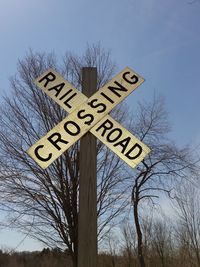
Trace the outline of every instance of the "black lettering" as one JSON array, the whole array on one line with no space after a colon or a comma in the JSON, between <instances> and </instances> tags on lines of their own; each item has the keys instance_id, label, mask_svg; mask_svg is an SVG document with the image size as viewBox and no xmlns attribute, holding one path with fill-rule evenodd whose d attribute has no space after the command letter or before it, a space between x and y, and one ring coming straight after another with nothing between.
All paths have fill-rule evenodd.
<instances>
[{"instance_id":1,"label":"black lettering","mask_svg":"<svg viewBox=\"0 0 200 267\"><path fill-rule=\"evenodd\" d=\"M64 128L67 133L72 136L75 136L79 134L80 133L80 129L79 125L78 125L73 121L68 121L64 124ZM74 128L73 130L68 128L69 126L70 125L75 126L72 128Z\"/></svg>"},{"instance_id":2,"label":"black lettering","mask_svg":"<svg viewBox=\"0 0 200 267\"><path fill-rule=\"evenodd\" d=\"M132 160L135 159L141 155L142 151L142 147L140 145L136 143L125 155L127 158ZM138 153L135 155L130 155L132 154L130 153L136 149L138 148L139 149Z\"/></svg>"},{"instance_id":3,"label":"black lettering","mask_svg":"<svg viewBox=\"0 0 200 267\"><path fill-rule=\"evenodd\" d=\"M130 74L129 70L128 72L125 72L122 77L123 77L124 80L130 84L136 84L137 83L139 79L138 78L135 74L130 77L129 76L129 80L126 76L128 75L126 74Z\"/></svg>"},{"instance_id":4,"label":"black lettering","mask_svg":"<svg viewBox=\"0 0 200 267\"><path fill-rule=\"evenodd\" d=\"M90 120L85 121L84 124L89 125L91 125L92 121L93 123L94 117L92 114L88 114L82 115L81 114L85 112L85 110L81 110L77 113L77 117L80 119L90 118L88 119Z\"/></svg>"},{"instance_id":5,"label":"black lettering","mask_svg":"<svg viewBox=\"0 0 200 267\"><path fill-rule=\"evenodd\" d=\"M50 91L55 90L56 92L55 96L57 97L60 93L62 89L65 85L64 81L63 83L61 83L50 88L47 90Z\"/></svg>"},{"instance_id":6,"label":"black lettering","mask_svg":"<svg viewBox=\"0 0 200 267\"><path fill-rule=\"evenodd\" d=\"M68 108L72 108L72 107L68 102L78 94L76 93L73 94L67 99L63 102Z\"/></svg>"},{"instance_id":7,"label":"black lettering","mask_svg":"<svg viewBox=\"0 0 200 267\"><path fill-rule=\"evenodd\" d=\"M112 129L113 125L113 123L109 120L107 118L107 120L103 122L103 124L99 126L96 130L97 132L102 128L103 128L103 132L101 134L102 138L104 136L106 131Z\"/></svg>"},{"instance_id":8,"label":"black lettering","mask_svg":"<svg viewBox=\"0 0 200 267\"><path fill-rule=\"evenodd\" d=\"M67 96L70 92L74 91L71 89L69 90L63 95L58 99L61 100L64 98L66 97L64 96Z\"/></svg>"},{"instance_id":9,"label":"black lettering","mask_svg":"<svg viewBox=\"0 0 200 267\"><path fill-rule=\"evenodd\" d=\"M124 138L124 139L120 141L115 144L114 143L114 147L119 146L119 144L122 148L122 151L120 152L124 153L131 139L130 137L128 137Z\"/></svg>"},{"instance_id":10,"label":"black lettering","mask_svg":"<svg viewBox=\"0 0 200 267\"><path fill-rule=\"evenodd\" d=\"M105 97L109 102L113 104L114 102L112 99L102 92L100 93L103 97L104 95L104 99Z\"/></svg>"},{"instance_id":11,"label":"black lettering","mask_svg":"<svg viewBox=\"0 0 200 267\"><path fill-rule=\"evenodd\" d=\"M41 83L44 79L45 81L44 87L46 87L48 83L53 81L57 78L56 77L52 72L50 72L47 74L39 80L39 83Z\"/></svg>"},{"instance_id":12,"label":"black lettering","mask_svg":"<svg viewBox=\"0 0 200 267\"><path fill-rule=\"evenodd\" d=\"M107 141L111 143L116 141L120 138L122 134L122 130L120 128L116 128L112 130L111 130L107 136ZM117 133L117 135L114 134ZM112 136L113 133L113 138Z\"/></svg>"},{"instance_id":13,"label":"black lettering","mask_svg":"<svg viewBox=\"0 0 200 267\"><path fill-rule=\"evenodd\" d=\"M52 155L52 153L48 153L50 154L46 157L42 157L39 153L39 150L44 147L44 145L40 145L36 147L34 151L35 154L37 158L41 161L45 162L51 159Z\"/></svg>"},{"instance_id":14,"label":"black lettering","mask_svg":"<svg viewBox=\"0 0 200 267\"><path fill-rule=\"evenodd\" d=\"M98 108L97 113L101 113L105 111L106 109L106 105L103 103L101 103L93 104L99 100L97 99L93 99L92 101L87 104L93 108L96 108L101 107L101 109L99 109Z\"/></svg>"},{"instance_id":15,"label":"black lettering","mask_svg":"<svg viewBox=\"0 0 200 267\"><path fill-rule=\"evenodd\" d=\"M127 89L118 82L116 80L114 83L119 87L108 86L108 89L117 96L120 97L121 97L121 94L118 93L118 91L126 92L129 90Z\"/></svg>"},{"instance_id":16,"label":"black lettering","mask_svg":"<svg viewBox=\"0 0 200 267\"><path fill-rule=\"evenodd\" d=\"M50 143L59 150L62 148L56 143L60 142L63 143L68 144L68 141L65 140L61 138L61 134L56 132L54 133L50 136L47 138ZM53 138L56 137L56 139Z\"/></svg>"}]
</instances>

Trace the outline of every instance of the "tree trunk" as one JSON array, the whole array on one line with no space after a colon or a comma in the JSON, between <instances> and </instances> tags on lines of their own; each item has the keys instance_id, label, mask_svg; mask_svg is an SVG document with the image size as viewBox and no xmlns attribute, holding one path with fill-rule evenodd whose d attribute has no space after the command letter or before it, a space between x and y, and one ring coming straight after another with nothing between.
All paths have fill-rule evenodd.
<instances>
[{"instance_id":1,"label":"tree trunk","mask_svg":"<svg viewBox=\"0 0 200 267\"><path fill-rule=\"evenodd\" d=\"M137 250L137 254L140 267L145 267L145 264L143 252L143 244L141 228L140 226L138 212L138 201L134 201L133 204L134 202L134 217L136 229L137 237L138 246Z\"/></svg>"},{"instance_id":2,"label":"tree trunk","mask_svg":"<svg viewBox=\"0 0 200 267\"><path fill-rule=\"evenodd\" d=\"M73 259L73 267L77 267L78 265L78 253L79 252L75 251Z\"/></svg>"},{"instance_id":3,"label":"tree trunk","mask_svg":"<svg viewBox=\"0 0 200 267\"><path fill-rule=\"evenodd\" d=\"M73 267L77 267L77 261L76 256L72 258L72 265Z\"/></svg>"}]
</instances>

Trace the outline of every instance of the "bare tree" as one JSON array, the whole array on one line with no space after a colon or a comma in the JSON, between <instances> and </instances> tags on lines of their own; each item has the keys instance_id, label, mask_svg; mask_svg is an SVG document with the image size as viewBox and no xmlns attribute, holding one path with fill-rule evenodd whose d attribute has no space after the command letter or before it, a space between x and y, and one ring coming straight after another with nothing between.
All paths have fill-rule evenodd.
<instances>
[{"instance_id":1,"label":"bare tree","mask_svg":"<svg viewBox=\"0 0 200 267\"><path fill-rule=\"evenodd\" d=\"M176 221L174 226L175 230L175 235L174 237L176 241L175 240L176 248L176 253L175 257L179 264L178 266L183 267L191 267L195 266L195 260L193 254L193 253L189 240L188 233L186 229L180 225L176 224L178 223Z\"/></svg>"},{"instance_id":2,"label":"bare tree","mask_svg":"<svg viewBox=\"0 0 200 267\"><path fill-rule=\"evenodd\" d=\"M108 252L109 250L109 254L111 261L111 265L112 267L116 267L117 265L117 258L118 254L119 244L120 241L118 237L114 231L110 231L107 236L107 241L106 239L107 247Z\"/></svg>"},{"instance_id":3,"label":"bare tree","mask_svg":"<svg viewBox=\"0 0 200 267\"><path fill-rule=\"evenodd\" d=\"M140 104L133 122L134 127L132 130L135 134L151 148L151 152L135 170L134 173L134 180L132 190L132 200L134 217L134 221L136 229L138 245L138 260L141 267L145 267L144 246L144 241L139 212L139 207L141 207L142 203L146 201L150 204L156 201L153 199L159 198L159 195L163 192L167 193L170 196L171 189L173 188L172 184L174 179L183 178L186 171L195 171L196 167L195 163L192 159L192 154L189 148L185 148L179 149L176 144L169 140L167 135L170 129L164 105L163 99L159 97L155 97L152 102Z\"/></svg>"},{"instance_id":4,"label":"bare tree","mask_svg":"<svg viewBox=\"0 0 200 267\"><path fill-rule=\"evenodd\" d=\"M67 151L48 168L43 170L25 153L27 149L67 115L65 111L56 104L34 85L33 81L48 68L52 67L62 74L66 79L79 88L81 84L81 67L97 66L99 87L109 80L115 68L109 53L98 45L88 47L84 55L80 57L68 53L64 58L63 63L59 65L54 54L37 53L29 52L25 59L19 61L17 73L11 80L12 91L10 97L5 97L4 102L1 108L0 121L1 132L0 137L0 181L1 207L10 213L10 222L12 226L46 244L52 247L56 246L69 251L76 267L77 261L77 236L79 171L79 142ZM123 182L123 163L108 149L98 142L98 199L99 233L101 238L103 233L109 229L108 224L116 218L123 210L127 203L124 193L127 187ZM112 114L120 121L125 121L126 109L115 109Z\"/></svg>"},{"instance_id":5,"label":"bare tree","mask_svg":"<svg viewBox=\"0 0 200 267\"><path fill-rule=\"evenodd\" d=\"M172 225L168 218L167 219L165 215L164 217L158 219L154 221L152 229L151 238L152 257L153 256L157 256L160 261L160 263L162 267L171 266L170 257L172 255L173 243L172 241L173 237Z\"/></svg>"},{"instance_id":6,"label":"bare tree","mask_svg":"<svg viewBox=\"0 0 200 267\"><path fill-rule=\"evenodd\" d=\"M185 255L188 255L188 258L190 258L190 263L191 261L195 262L195 266L200 266L200 203L199 190L198 186L191 183L191 181L186 181L180 185L177 189L176 198L175 196L176 206L175 208L177 217L176 226L176 231L177 237L179 241L179 245L185 248Z\"/></svg>"},{"instance_id":7,"label":"bare tree","mask_svg":"<svg viewBox=\"0 0 200 267\"><path fill-rule=\"evenodd\" d=\"M124 246L123 244L123 253L126 258L127 258L127 267L130 267L135 266L134 263L135 259L136 245L136 234L133 228L127 220L126 223L125 221L121 230L123 239Z\"/></svg>"}]
</instances>

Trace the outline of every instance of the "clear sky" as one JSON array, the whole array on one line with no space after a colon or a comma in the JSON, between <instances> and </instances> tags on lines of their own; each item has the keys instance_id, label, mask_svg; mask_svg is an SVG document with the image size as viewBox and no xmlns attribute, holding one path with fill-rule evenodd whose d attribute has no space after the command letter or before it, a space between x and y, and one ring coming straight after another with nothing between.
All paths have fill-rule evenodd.
<instances>
[{"instance_id":1,"label":"clear sky","mask_svg":"<svg viewBox=\"0 0 200 267\"><path fill-rule=\"evenodd\" d=\"M199 101L200 97L200 0L111 0L53 0L0 0L0 96L3 97L4 92L9 91L9 76L16 74L17 60L24 57L30 47L35 51L54 51L58 56L62 56L67 50L79 54L85 50L87 43L92 44L100 41L103 47L111 50L113 60L117 63L118 71L128 65L146 79L145 83L128 98L128 104L133 107L137 101L146 100L152 97L154 93L163 95L166 99L166 105L173 128L173 137L180 145L189 143L196 144L200 143L200 125L199 121L200 109ZM0 231L0 246L15 247L24 237L13 232ZM18 249L27 250L42 248L36 243L26 239Z\"/></svg>"}]
</instances>

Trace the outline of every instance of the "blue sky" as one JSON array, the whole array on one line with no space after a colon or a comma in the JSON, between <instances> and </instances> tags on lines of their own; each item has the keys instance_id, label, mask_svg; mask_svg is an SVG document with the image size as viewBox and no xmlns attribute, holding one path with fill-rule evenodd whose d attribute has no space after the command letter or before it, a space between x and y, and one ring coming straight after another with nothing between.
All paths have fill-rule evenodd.
<instances>
[{"instance_id":1,"label":"blue sky","mask_svg":"<svg viewBox=\"0 0 200 267\"><path fill-rule=\"evenodd\" d=\"M54 51L58 56L62 56L67 50L79 54L85 50L87 43L92 44L100 41L103 47L111 50L113 60L116 62L119 71L128 65L145 78L145 83L129 97L127 101L130 106L134 106L137 101L147 100L151 98L155 92L164 96L166 100L166 105L173 128L172 136L180 145L192 143L194 145L200 143L200 125L199 121L200 107L199 103L200 93L200 1L196 0L192 5L190 0L122 0L103 0L99 1L89 0L0 0L0 32L1 36L0 47L0 97L2 98L5 92L9 92L9 76L16 74L17 60L24 57L30 47L35 51ZM13 232L0 231L0 246L15 247L24 237ZM18 249L39 249L42 247L36 243L26 239Z\"/></svg>"}]
</instances>

